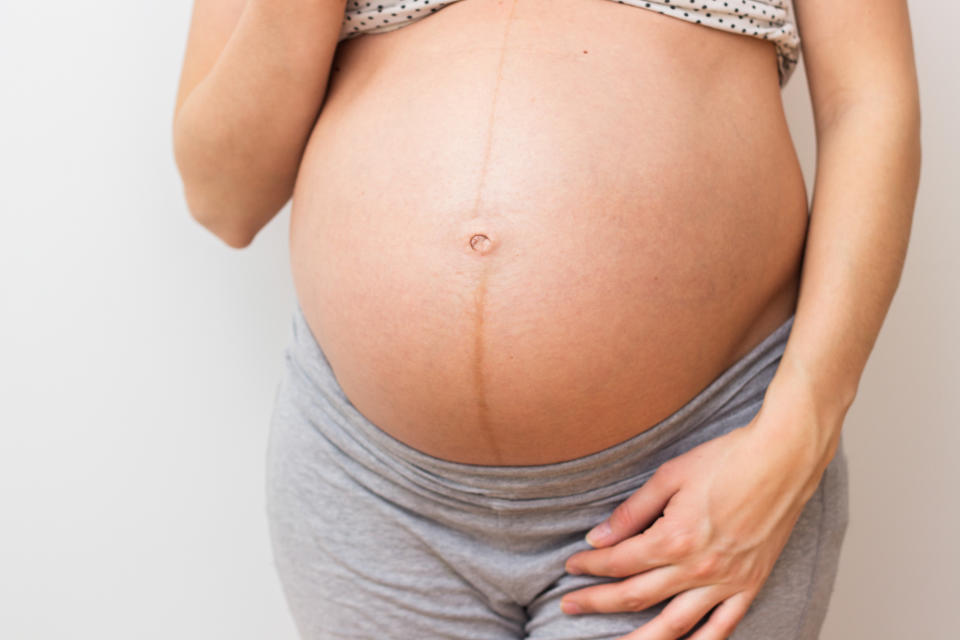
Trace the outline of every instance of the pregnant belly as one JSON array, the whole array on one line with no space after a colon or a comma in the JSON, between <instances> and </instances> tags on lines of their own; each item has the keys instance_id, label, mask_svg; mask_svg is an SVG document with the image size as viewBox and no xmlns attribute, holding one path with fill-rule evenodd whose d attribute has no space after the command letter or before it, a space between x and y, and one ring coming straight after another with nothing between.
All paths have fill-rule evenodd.
<instances>
[{"instance_id":1,"label":"pregnant belly","mask_svg":"<svg viewBox=\"0 0 960 640\"><path fill-rule=\"evenodd\" d=\"M646 430L681 406L794 312L807 217L805 189L780 102L773 44L715 30L608 0L467 0L394 32L360 37L340 44L326 100L305 151L293 198L290 237L294 284L301 306L347 397L374 424L407 444L436 457L475 464L546 464L593 453Z\"/></svg>"}]
</instances>

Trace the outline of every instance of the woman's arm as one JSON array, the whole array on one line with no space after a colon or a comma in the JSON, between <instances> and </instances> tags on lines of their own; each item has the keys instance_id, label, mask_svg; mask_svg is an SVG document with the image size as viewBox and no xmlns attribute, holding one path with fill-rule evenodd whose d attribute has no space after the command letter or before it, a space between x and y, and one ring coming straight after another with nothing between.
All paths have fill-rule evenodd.
<instances>
[{"instance_id":1,"label":"woman's arm","mask_svg":"<svg viewBox=\"0 0 960 640\"><path fill-rule=\"evenodd\" d=\"M246 247L260 229L281 209L291 196L302 153L323 100L347 0L196 0L189 34L175 110L173 133L175 158L182 178L186 200L193 218L234 248Z\"/></svg>"},{"instance_id":2,"label":"woman's arm","mask_svg":"<svg viewBox=\"0 0 960 640\"><path fill-rule=\"evenodd\" d=\"M769 387L765 403L783 403L794 410L807 409L816 420L764 424L774 439L813 456L807 459L815 468L808 488L812 493L821 473L835 453L844 416L853 401L863 371L897 287L906 255L921 166L920 113L918 86L906 0L794 0L813 106L818 143L816 178L796 316L777 374Z\"/></svg>"}]
</instances>

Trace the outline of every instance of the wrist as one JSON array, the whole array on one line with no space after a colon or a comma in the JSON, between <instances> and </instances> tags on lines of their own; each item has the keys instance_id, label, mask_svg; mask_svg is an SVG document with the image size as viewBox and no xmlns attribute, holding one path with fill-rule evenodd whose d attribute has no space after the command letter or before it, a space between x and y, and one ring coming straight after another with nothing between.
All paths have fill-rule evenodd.
<instances>
[{"instance_id":1,"label":"wrist","mask_svg":"<svg viewBox=\"0 0 960 640\"><path fill-rule=\"evenodd\" d=\"M830 398L818 394L803 371L781 365L768 387L759 413L749 428L758 440L760 449L769 457L776 459L779 468L799 479L804 487L802 492L807 499L816 488L824 471L836 453L844 418L851 403L843 395Z\"/></svg>"},{"instance_id":2,"label":"wrist","mask_svg":"<svg viewBox=\"0 0 960 640\"><path fill-rule=\"evenodd\" d=\"M780 362L773 379L767 390L767 395L772 397L775 402L787 402L793 404L802 404L817 417L818 421L826 424L842 422L854 400L857 392L857 385L855 381L850 384L842 384L836 381L825 380L807 365L797 360L784 357Z\"/></svg>"}]
</instances>

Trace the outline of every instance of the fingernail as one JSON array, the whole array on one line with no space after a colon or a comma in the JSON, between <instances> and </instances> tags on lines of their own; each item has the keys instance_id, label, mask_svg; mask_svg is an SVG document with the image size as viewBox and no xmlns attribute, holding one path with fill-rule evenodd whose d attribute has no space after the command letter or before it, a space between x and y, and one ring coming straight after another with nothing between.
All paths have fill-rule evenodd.
<instances>
[{"instance_id":1,"label":"fingernail","mask_svg":"<svg viewBox=\"0 0 960 640\"><path fill-rule=\"evenodd\" d=\"M582 573L580 570L573 566L567 566L565 569L567 573L574 575L581 575Z\"/></svg>"},{"instance_id":2,"label":"fingernail","mask_svg":"<svg viewBox=\"0 0 960 640\"><path fill-rule=\"evenodd\" d=\"M565 614L578 614L582 612L580 606L573 602L568 600L561 600L561 607Z\"/></svg>"},{"instance_id":3,"label":"fingernail","mask_svg":"<svg viewBox=\"0 0 960 640\"><path fill-rule=\"evenodd\" d=\"M612 531L609 523L604 522L591 529L586 535L586 541L592 546L596 546L603 543L605 539L611 535Z\"/></svg>"}]
</instances>

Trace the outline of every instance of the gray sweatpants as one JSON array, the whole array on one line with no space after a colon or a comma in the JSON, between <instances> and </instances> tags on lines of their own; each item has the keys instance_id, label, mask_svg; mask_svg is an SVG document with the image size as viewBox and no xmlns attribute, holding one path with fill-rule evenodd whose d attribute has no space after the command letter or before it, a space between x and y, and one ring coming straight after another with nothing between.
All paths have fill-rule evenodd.
<instances>
[{"instance_id":1,"label":"gray sweatpants","mask_svg":"<svg viewBox=\"0 0 960 640\"><path fill-rule=\"evenodd\" d=\"M619 579L564 573L564 563L572 553L590 548L583 536L652 476L659 465L701 443L747 424L757 412L782 355L793 321L792 317L677 411L653 427L624 442L591 455L555 464L527 466L470 465L437 459L405 445L371 423L345 397L297 304L272 418L267 458L267 511L276 569L301 638L509 640L609 640L633 631L661 611L669 600L639 612L568 615L560 611L561 596L580 587ZM735 640L812 640L818 637L831 594L847 522L847 465L842 442L765 584L731 638Z\"/></svg>"}]
</instances>

